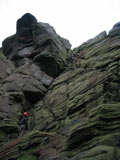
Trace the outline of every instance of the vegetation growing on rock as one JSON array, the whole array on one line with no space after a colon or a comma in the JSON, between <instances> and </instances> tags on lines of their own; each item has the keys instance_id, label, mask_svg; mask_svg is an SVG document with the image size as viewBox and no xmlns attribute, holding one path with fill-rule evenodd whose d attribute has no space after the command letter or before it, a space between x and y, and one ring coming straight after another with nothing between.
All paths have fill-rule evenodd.
<instances>
[{"instance_id":1,"label":"vegetation growing on rock","mask_svg":"<svg viewBox=\"0 0 120 160\"><path fill-rule=\"evenodd\" d=\"M107 35L105 31L101 33L94 38L89 40L78 47L72 50L69 41L57 35L53 27L45 23L38 23L35 17L28 13L27 13L17 21L17 29L16 34L4 40L2 48L0 51L0 120L0 159L5 160L41 160L107 160L119 160L120 154L120 89L119 85L120 79L120 27L119 23L115 24L112 30ZM20 138L19 133L20 129L19 124L23 111L28 111L29 115L29 129L24 137ZM75 54L75 58L72 64L68 63L69 57L73 54Z\"/></svg>"}]
</instances>

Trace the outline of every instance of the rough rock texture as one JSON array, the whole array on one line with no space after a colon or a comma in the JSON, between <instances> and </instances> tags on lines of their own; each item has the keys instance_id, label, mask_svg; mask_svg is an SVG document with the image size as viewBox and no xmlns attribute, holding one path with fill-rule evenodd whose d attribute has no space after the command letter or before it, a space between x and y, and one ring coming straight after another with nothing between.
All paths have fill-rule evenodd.
<instances>
[{"instance_id":1,"label":"rough rock texture","mask_svg":"<svg viewBox=\"0 0 120 160\"><path fill-rule=\"evenodd\" d=\"M14 138L18 137L19 129L19 121L21 117L22 112L33 108L34 104L41 100L46 94L49 87L53 80L53 77L56 77L64 68L66 64L66 58L71 45L68 40L61 38L49 24L38 23L35 17L29 13L27 13L20 18L17 22L17 29L16 34L4 40L2 49L0 51L0 84L0 118L1 122L0 129L0 142L1 146L4 142L11 140L14 136Z\"/></svg>"},{"instance_id":2,"label":"rough rock texture","mask_svg":"<svg viewBox=\"0 0 120 160\"><path fill-rule=\"evenodd\" d=\"M45 72L49 75L53 77L56 77L63 69L66 64L67 52L70 48L71 46L68 40L63 39L58 35L56 33L53 27L46 23L37 23L37 21L35 17L28 13L23 16L17 22L17 30L16 34L10 37L9 37L3 41L3 51L5 56L14 61L17 67L22 65L29 61L32 61L37 65Z\"/></svg>"},{"instance_id":3,"label":"rough rock texture","mask_svg":"<svg viewBox=\"0 0 120 160\"><path fill-rule=\"evenodd\" d=\"M120 81L120 23L115 24L107 36L105 31L101 33L94 38L89 40L78 47L70 51L70 45L68 41L58 36L54 30L50 25L42 23L38 23L35 17L30 14L26 14L17 21L17 30L16 34L4 40L2 50L0 56L0 67L4 68L0 72L1 77L0 82L0 159L5 160L78 160L119 160L120 154L120 89L119 85ZM19 138L19 122L23 111L28 111L29 115L29 129L23 138ZM72 53L76 54L73 64L66 65L67 61ZM11 72L7 72L9 68Z\"/></svg>"},{"instance_id":4,"label":"rough rock texture","mask_svg":"<svg viewBox=\"0 0 120 160\"><path fill-rule=\"evenodd\" d=\"M14 65L3 55L2 50L0 50L0 81L8 76L12 73L14 69Z\"/></svg>"}]
</instances>

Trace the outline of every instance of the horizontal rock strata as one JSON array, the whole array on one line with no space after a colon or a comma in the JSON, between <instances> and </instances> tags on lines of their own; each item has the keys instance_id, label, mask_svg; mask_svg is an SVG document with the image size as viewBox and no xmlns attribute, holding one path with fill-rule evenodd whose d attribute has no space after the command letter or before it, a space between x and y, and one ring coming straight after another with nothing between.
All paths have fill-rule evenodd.
<instances>
[{"instance_id":1,"label":"horizontal rock strata","mask_svg":"<svg viewBox=\"0 0 120 160\"><path fill-rule=\"evenodd\" d=\"M104 160L119 160L120 154L120 84L119 86L120 78L120 23L115 24L112 29L107 35L105 31L102 32L94 38L89 40L71 51L69 41L60 37L50 25L42 22L38 23L36 18L30 14L28 12L17 21L17 29L16 34L4 40L2 50L0 50L0 66L3 70L0 70L0 149L0 159L7 160L21 160L25 159L38 160ZM28 111L29 115L29 129L25 135L21 139L19 136L20 129L19 124L23 111ZM73 53L75 57L72 64L68 63Z\"/></svg>"}]
</instances>

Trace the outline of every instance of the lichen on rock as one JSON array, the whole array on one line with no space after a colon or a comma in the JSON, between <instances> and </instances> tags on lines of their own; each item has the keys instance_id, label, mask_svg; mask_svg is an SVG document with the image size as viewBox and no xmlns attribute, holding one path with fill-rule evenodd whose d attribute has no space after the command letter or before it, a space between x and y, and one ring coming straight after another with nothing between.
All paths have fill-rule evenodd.
<instances>
[{"instance_id":1,"label":"lichen on rock","mask_svg":"<svg viewBox=\"0 0 120 160\"><path fill-rule=\"evenodd\" d=\"M51 25L42 22L38 22L36 18L28 12L17 21L16 34L5 39L0 50L0 123L0 159L7 160L42 160L107 160L119 160L120 154L120 89L119 85L120 79L120 38L119 33L120 27L120 23L115 24L112 29L108 34L104 31L95 37L89 40L71 51L71 46L68 40L59 36ZM29 117L29 129L23 137L19 137L20 127L20 120L24 111L28 111ZM68 63L69 58L73 53L75 57L72 64Z\"/></svg>"}]
</instances>

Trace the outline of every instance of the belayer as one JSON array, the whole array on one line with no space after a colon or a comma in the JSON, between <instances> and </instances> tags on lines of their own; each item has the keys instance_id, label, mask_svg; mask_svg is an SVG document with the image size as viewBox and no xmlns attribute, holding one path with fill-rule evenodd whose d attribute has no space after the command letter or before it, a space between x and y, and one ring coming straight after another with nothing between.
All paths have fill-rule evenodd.
<instances>
[{"instance_id":1,"label":"belayer","mask_svg":"<svg viewBox=\"0 0 120 160\"><path fill-rule=\"evenodd\" d=\"M28 113L26 112L24 112L23 116L20 122L20 137L24 136L25 132L28 128Z\"/></svg>"}]
</instances>

